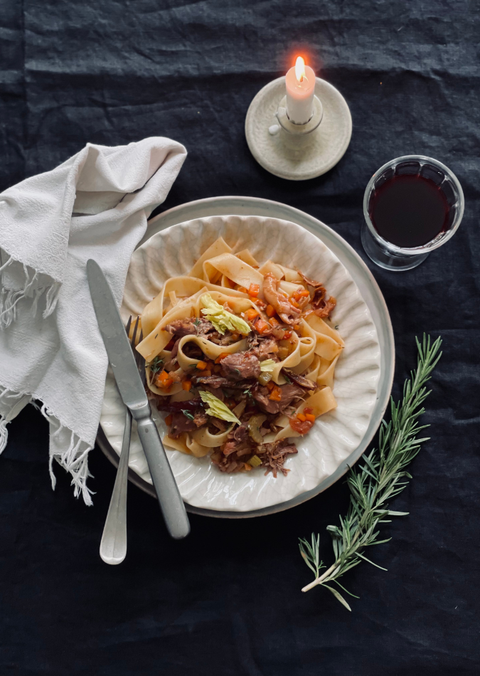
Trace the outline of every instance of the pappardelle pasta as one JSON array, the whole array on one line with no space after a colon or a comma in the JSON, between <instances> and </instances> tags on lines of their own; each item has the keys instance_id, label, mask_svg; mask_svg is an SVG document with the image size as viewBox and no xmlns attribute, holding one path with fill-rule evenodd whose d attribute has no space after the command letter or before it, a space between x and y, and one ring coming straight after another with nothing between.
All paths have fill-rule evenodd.
<instances>
[{"instance_id":1,"label":"pappardelle pasta","mask_svg":"<svg viewBox=\"0 0 480 676\"><path fill-rule=\"evenodd\" d=\"M249 471L259 466L276 476L280 472L286 475L285 460L298 451L293 439L305 435L312 427L316 418L334 409L336 405L333 388L335 366L345 344L329 319L337 301L328 295L322 283L308 278L300 271L269 260L260 265L247 249L237 253L220 237L201 256L188 275L169 278L158 295L145 307L140 319L144 338L136 347L146 361L148 393L159 411L165 412L169 431L162 441L166 447L198 457L209 456L221 472Z\"/></svg>"}]
</instances>

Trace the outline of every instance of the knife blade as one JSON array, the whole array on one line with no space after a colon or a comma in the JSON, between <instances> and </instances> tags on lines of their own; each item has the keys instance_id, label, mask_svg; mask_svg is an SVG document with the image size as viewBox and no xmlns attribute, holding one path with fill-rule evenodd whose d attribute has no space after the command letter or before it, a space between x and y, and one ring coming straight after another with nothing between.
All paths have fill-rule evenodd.
<instances>
[{"instance_id":1,"label":"knife blade","mask_svg":"<svg viewBox=\"0 0 480 676\"><path fill-rule=\"evenodd\" d=\"M171 536L176 539L184 538L190 531L188 516L157 429L152 417L149 403L113 294L102 270L96 261L90 258L87 262L87 275L92 301L100 331L115 378L118 389L124 403L130 410L137 423L137 430L144 450L152 480L167 528Z\"/></svg>"}]
</instances>

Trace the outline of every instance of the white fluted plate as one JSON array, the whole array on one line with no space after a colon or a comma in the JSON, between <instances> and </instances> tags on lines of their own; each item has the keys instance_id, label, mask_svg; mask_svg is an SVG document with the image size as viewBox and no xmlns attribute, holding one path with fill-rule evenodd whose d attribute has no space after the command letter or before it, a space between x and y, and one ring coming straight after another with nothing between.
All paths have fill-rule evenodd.
<instances>
[{"instance_id":1,"label":"white fluted plate","mask_svg":"<svg viewBox=\"0 0 480 676\"><path fill-rule=\"evenodd\" d=\"M334 391L338 406L336 410L319 418L312 429L305 437L295 440L300 453L287 459L288 475L274 478L272 474L265 476L262 469L233 475L221 473L207 458L197 458L174 451L166 451L184 501L195 508L223 512L249 512L282 504L316 488L335 472L357 448L365 435L375 406L380 373L380 349L376 328L367 306L347 269L321 240L297 224L273 218L252 216L212 216L174 225L154 235L134 252L128 274L121 313L124 319L140 313L145 305L158 293L167 278L187 273L206 248L220 235L237 251L248 248L260 263L269 258L285 265L299 268L309 277L317 279L326 285L328 293L337 299L337 306L332 318L345 342L345 348L336 367ZM120 453L124 421L124 408L111 374L107 378L101 425L108 441L116 453ZM129 467L141 478L151 484L146 460L135 429L132 438ZM168 431L162 416L155 411L155 420L162 436Z\"/></svg>"}]
</instances>

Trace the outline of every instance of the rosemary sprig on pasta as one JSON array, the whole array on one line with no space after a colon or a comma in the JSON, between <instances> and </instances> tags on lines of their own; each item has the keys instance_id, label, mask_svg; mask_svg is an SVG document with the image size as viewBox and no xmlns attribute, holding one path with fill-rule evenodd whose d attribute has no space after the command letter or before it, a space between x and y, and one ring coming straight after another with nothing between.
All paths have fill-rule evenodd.
<instances>
[{"instance_id":1,"label":"rosemary sprig on pasta","mask_svg":"<svg viewBox=\"0 0 480 676\"><path fill-rule=\"evenodd\" d=\"M388 542L391 538L379 540L378 524L390 522L388 516L403 516L408 513L389 510L389 501L403 490L411 477L406 468L419 452L423 442L429 439L416 436L429 425L418 425L418 419L424 412L423 403L430 392L425 386L441 356L440 349L442 340L438 337L432 344L430 337L424 336L421 344L416 338L418 353L417 367L404 384L402 400L396 403L391 399L391 421L382 421L379 438L379 448L373 450L363 458L363 464L357 469L351 469L347 477L347 483L350 490L350 504L346 517L339 517L341 526L331 525L326 528L331 535L335 561L321 576L319 572L326 567L320 559L320 536L312 534L310 542L305 539L299 539L300 552L306 564L314 572L315 580L303 588L304 593L316 586L326 587L349 611L350 606L338 589L330 585L335 584L350 595L359 598L344 588L338 580L349 570L364 561L385 570L368 559L363 552L367 547Z\"/></svg>"}]
</instances>

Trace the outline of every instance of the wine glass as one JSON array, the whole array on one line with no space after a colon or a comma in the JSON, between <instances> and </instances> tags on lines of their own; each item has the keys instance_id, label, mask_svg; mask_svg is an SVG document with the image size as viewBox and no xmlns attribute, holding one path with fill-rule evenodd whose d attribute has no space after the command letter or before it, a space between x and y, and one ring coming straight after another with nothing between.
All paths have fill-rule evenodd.
<instances>
[{"instance_id":1,"label":"wine glass","mask_svg":"<svg viewBox=\"0 0 480 676\"><path fill-rule=\"evenodd\" d=\"M426 259L431 251L440 247L450 239L459 227L464 213L464 196L462 188L457 178L449 168L437 160L421 155L405 155L392 160L383 165L371 178L366 188L363 203L364 222L361 232L361 239L364 250L372 261L384 269L396 271L403 271L417 267ZM411 246L399 245L389 241L384 231L381 235L375 224L374 210L379 191L387 189L393 180L403 176L420 179L425 179L442 194L438 196L445 206L445 220L439 231L427 243ZM396 216L408 218L407 211L411 206L406 199L403 204L398 204ZM423 206L428 215L428 204L421 205L417 203L414 208ZM391 239L399 239L391 229ZM408 236L403 232L403 241Z\"/></svg>"}]
</instances>

